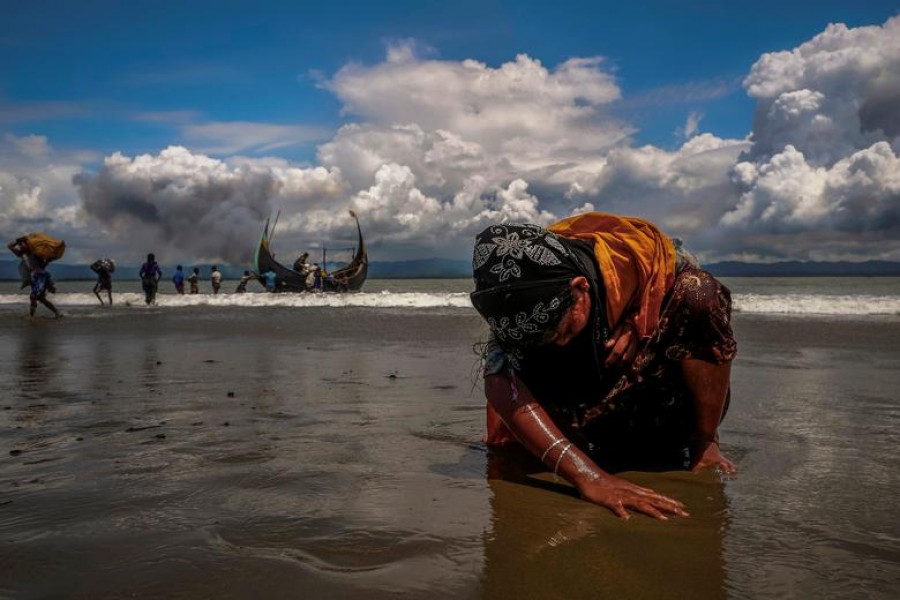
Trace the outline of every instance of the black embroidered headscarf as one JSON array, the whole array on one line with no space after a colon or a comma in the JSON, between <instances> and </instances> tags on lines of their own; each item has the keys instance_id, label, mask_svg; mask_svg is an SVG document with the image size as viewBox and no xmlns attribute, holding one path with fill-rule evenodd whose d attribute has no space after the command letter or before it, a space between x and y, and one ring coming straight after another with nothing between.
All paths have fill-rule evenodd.
<instances>
[{"instance_id":1,"label":"black embroidered headscarf","mask_svg":"<svg viewBox=\"0 0 900 600\"><path fill-rule=\"evenodd\" d=\"M473 306L486 320L499 344L507 350L521 350L541 345L556 328L573 301L570 283L574 277L587 276L593 290L597 289L596 269L584 263L591 260L578 245L584 243L563 238L536 225L497 224L489 227L476 236L473 258L473 273L476 289L470 296Z\"/></svg>"}]
</instances>

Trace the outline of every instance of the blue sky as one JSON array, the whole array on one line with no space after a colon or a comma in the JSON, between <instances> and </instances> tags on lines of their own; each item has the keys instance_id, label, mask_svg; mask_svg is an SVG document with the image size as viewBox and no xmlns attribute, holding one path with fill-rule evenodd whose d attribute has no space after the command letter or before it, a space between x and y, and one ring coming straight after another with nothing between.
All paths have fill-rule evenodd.
<instances>
[{"instance_id":1,"label":"blue sky","mask_svg":"<svg viewBox=\"0 0 900 600\"><path fill-rule=\"evenodd\" d=\"M550 67L573 56L605 56L613 66L626 96L644 100L621 110L637 119L636 142L672 146L677 143L674 133L690 110L703 110L705 127L727 137L741 137L749 131L753 105L739 86L750 65L765 51L790 48L813 36L833 20L853 25L880 23L898 10L887 2L770 2L736 3L659 0L608 4L597 2L344 2L12 2L0 25L0 72L4 73L0 97L17 118L5 128L19 135L37 132L51 136L57 146L90 147L99 151L154 152L172 141L174 131L162 123L137 120L142 113L192 111L197 119L256 121L333 128L344 122L337 99L316 87L315 72L328 76L348 62L372 63L383 59L386 43L414 38L429 56L449 60L475 59L497 66L524 51ZM285 156L312 159L312 143L277 152ZM26 119L15 111L31 107L34 114Z\"/></svg>"},{"instance_id":2,"label":"blue sky","mask_svg":"<svg viewBox=\"0 0 900 600\"><path fill-rule=\"evenodd\" d=\"M16 142L39 135L56 156L94 174L112 153L157 155L171 145L233 164L234 157L279 158L303 168L342 166L322 158L321 145L334 141L340 127L352 122L389 127L383 109L359 109L338 81L338 74L357 65L367 76L384 63L390 48L407 48L419 63L453 66L470 59L496 70L523 54L551 72L573 58L602 57L600 65L590 67L613 80L618 99L598 101L592 120L622 124L618 144L633 148L651 146L665 152L677 152L689 137L707 132L722 140L744 140L754 127L754 111L761 99L749 96L744 83L754 64L766 53L792 50L822 33L831 22L849 27L881 26L898 11L891 2L680 2L664 0L617 3L581 2L256 2L6 2L0 31L0 134ZM527 178L522 170L496 181L505 190L518 174L534 190L551 195L550 184ZM410 167L424 194L445 203L458 190L421 188L422 174ZM361 180L343 187L345 197L357 197L369 187ZM15 175L16 160L0 154L0 167ZM760 253L761 243L742 249L749 258ZM83 188L72 193L72 203L85 196ZM696 126L684 131L692 116ZM393 157L384 164L404 164ZM385 229L385 244L393 238Z\"/></svg>"}]
</instances>

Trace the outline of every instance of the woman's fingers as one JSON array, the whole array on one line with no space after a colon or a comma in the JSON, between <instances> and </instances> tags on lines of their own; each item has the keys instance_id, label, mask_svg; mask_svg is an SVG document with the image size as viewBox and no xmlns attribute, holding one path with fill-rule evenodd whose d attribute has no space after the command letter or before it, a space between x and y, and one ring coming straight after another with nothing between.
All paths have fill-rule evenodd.
<instances>
[{"instance_id":1,"label":"woman's fingers","mask_svg":"<svg viewBox=\"0 0 900 600\"><path fill-rule=\"evenodd\" d=\"M660 510L680 516L689 516L683 505L679 502L665 497L658 496L658 497L644 499L645 502Z\"/></svg>"},{"instance_id":2,"label":"woman's fingers","mask_svg":"<svg viewBox=\"0 0 900 600\"><path fill-rule=\"evenodd\" d=\"M689 516L682 503L676 500L652 492L648 494L639 493L635 494L629 494L631 497L618 502L614 510L619 517L623 516L619 509L627 513L626 507L631 510L643 513L657 519L664 520L669 520L665 513L669 513L678 516Z\"/></svg>"},{"instance_id":3,"label":"woman's fingers","mask_svg":"<svg viewBox=\"0 0 900 600\"><path fill-rule=\"evenodd\" d=\"M627 341L623 335L617 338L608 342L608 346L611 348L605 362L606 366L615 365L623 361L625 351L627 350Z\"/></svg>"},{"instance_id":4,"label":"woman's fingers","mask_svg":"<svg viewBox=\"0 0 900 600\"><path fill-rule=\"evenodd\" d=\"M628 519L632 516L630 511L639 512L660 520L668 520L670 515L681 516L690 516L680 501L668 497L651 490L614 477L602 480L598 480L582 491L585 499L607 507L618 517L622 519Z\"/></svg>"},{"instance_id":5,"label":"woman's fingers","mask_svg":"<svg viewBox=\"0 0 900 600\"><path fill-rule=\"evenodd\" d=\"M684 504L677 500L658 493L651 489L632 484L632 490L636 493L643 495L646 499L667 504L677 508L683 509L685 508Z\"/></svg>"},{"instance_id":6,"label":"woman's fingers","mask_svg":"<svg viewBox=\"0 0 900 600\"><path fill-rule=\"evenodd\" d=\"M605 342L604 346L608 353L605 363L606 367L632 361L636 355L638 345L630 327L619 327L610 339Z\"/></svg>"},{"instance_id":7,"label":"woman's fingers","mask_svg":"<svg viewBox=\"0 0 900 600\"><path fill-rule=\"evenodd\" d=\"M640 503L636 503L632 506L633 510L636 510L659 520L668 520L668 517L666 516L650 503L646 502L642 502Z\"/></svg>"},{"instance_id":8,"label":"woman's fingers","mask_svg":"<svg viewBox=\"0 0 900 600\"><path fill-rule=\"evenodd\" d=\"M630 514L625 507L622 501L619 500L611 507L613 511L620 519L627 520L631 518Z\"/></svg>"},{"instance_id":9,"label":"woman's fingers","mask_svg":"<svg viewBox=\"0 0 900 600\"><path fill-rule=\"evenodd\" d=\"M691 469L691 472L697 473L707 468L714 467L719 469L722 473L729 474L735 474L737 471L737 467L733 462L728 459L718 450L718 446L713 444L703 453Z\"/></svg>"},{"instance_id":10,"label":"woman's fingers","mask_svg":"<svg viewBox=\"0 0 900 600\"><path fill-rule=\"evenodd\" d=\"M727 474L733 474L737 472L737 466L731 461L723 456L723 461L721 465L722 471Z\"/></svg>"}]
</instances>

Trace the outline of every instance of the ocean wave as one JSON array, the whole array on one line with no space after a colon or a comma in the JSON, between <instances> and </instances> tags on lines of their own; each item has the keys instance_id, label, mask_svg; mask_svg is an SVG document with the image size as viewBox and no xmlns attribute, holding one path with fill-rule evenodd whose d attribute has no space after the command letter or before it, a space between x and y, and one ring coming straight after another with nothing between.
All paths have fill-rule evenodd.
<instances>
[{"instance_id":1,"label":"ocean wave","mask_svg":"<svg viewBox=\"0 0 900 600\"><path fill-rule=\"evenodd\" d=\"M774 295L740 294L733 297L733 307L736 312L752 314L765 314L846 316L885 315L900 315L900 298L892 296L850 295L822 295L800 294Z\"/></svg>"},{"instance_id":2,"label":"ocean wave","mask_svg":"<svg viewBox=\"0 0 900 600\"><path fill-rule=\"evenodd\" d=\"M184 295L160 294L157 298L159 308L200 306L223 307L286 307L297 308L320 307L353 307L426 309L443 308L472 309L468 294L456 292L396 292L383 291L374 293L333 294L329 293L277 294L258 293L213 295L209 294ZM748 294L734 294L734 312L750 314L816 315L849 316L882 315L900 315L900 298L893 296L785 294L781 295ZM84 307L99 305L96 299L91 293L65 293L51 296L53 302L62 307ZM144 306L144 299L141 293L116 293L114 299L117 305ZM27 296L23 294L0 294L0 305L27 304Z\"/></svg>"},{"instance_id":3,"label":"ocean wave","mask_svg":"<svg viewBox=\"0 0 900 600\"><path fill-rule=\"evenodd\" d=\"M201 306L224 307L337 307L406 308L472 308L468 293L382 292L373 293L349 293L345 294L325 293L257 293L235 294L192 294L185 295L161 294L157 295L157 306L162 307L184 307ZM96 297L89 293L63 293L49 296L52 302L63 307L99 306ZM121 305L145 306L143 293L114 293L114 303ZM27 303L27 295L0 294L0 305Z\"/></svg>"}]
</instances>

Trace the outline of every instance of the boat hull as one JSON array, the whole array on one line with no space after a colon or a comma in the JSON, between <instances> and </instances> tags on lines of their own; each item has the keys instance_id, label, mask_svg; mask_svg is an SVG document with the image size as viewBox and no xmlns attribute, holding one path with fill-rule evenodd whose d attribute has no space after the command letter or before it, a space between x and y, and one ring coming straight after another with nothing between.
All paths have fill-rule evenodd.
<instances>
[{"instance_id":1,"label":"boat hull","mask_svg":"<svg viewBox=\"0 0 900 600\"><path fill-rule=\"evenodd\" d=\"M272 253L269 243L269 228L267 223L256 250L254 261L260 283L265 284L263 274L271 271L275 273L275 292L312 292L312 286L307 285L307 277L302 274L279 263ZM322 283L324 292L345 292L360 291L367 278L368 266L367 254L358 220L351 212L356 220L358 235L358 247L350 264L333 272Z\"/></svg>"}]
</instances>

